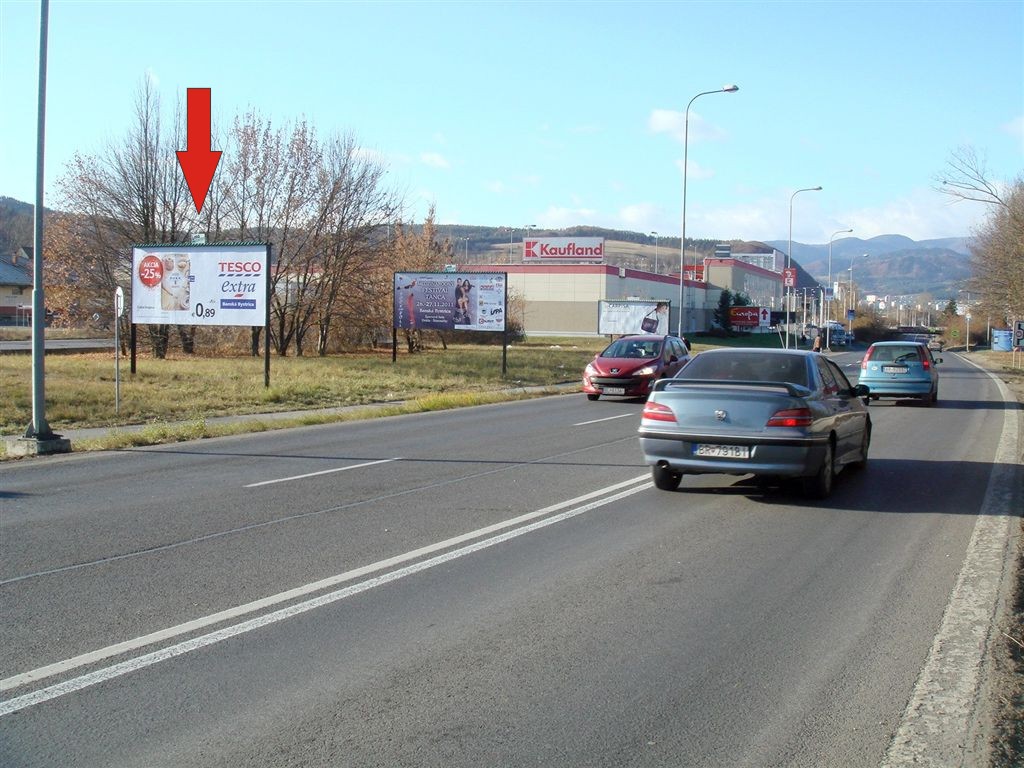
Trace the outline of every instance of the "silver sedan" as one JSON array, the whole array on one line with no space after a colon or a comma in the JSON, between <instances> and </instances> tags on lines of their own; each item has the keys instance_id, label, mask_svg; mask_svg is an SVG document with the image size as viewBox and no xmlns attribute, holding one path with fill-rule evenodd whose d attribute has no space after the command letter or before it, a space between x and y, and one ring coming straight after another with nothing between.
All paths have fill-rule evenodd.
<instances>
[{"instance_id":1,"label":"silver sedan","mask_svg":"<svg viewBox=\"0 0 1024 768\"><path fill-rule=\"evenodd\" d=\"M845 466L862 467L867 463L872 426L865 403L867 387L853 386L835 363L819 353L791 350L724 348L701 352L673 378L660 381L647 400L638 432L646 463L651 466L655 485L662 490L676 490L684 474L709 474L752 475L764 478L800 478L806 495L823 499L831 493L834 478Z\"/></svg>"}]
</instances>

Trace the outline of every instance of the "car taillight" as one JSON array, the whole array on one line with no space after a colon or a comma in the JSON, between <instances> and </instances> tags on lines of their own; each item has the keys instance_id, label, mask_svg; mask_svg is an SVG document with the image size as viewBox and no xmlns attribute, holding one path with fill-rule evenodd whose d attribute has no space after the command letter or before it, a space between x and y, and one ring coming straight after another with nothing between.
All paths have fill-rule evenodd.
<instances>
[{"instance_id":1,"label":"car taillight","mask_svg":"<svg viewBox=\"0 0 1024 768\"><path fill-rule=\"evenodd\" d=\"M861 370L867 370L867 364L870 358L873 349L869 349L861 361Z\"/></svg>"},{"instance_id":2,"label":"car taillight","mask_svg":"<svg viewBox=\"0 0 1024 768\"><path fill-rule=\"evenodd\" d=\"M674 413L669 407L659 403L653 402L647 402L644 407L642 414L642 418L659 421L676 422L676 418Z\"/></svg>"},{"instance_id":3,"label":"car taillight","mask_svg":"<svg viewBox=\"0 0 1024 768\"><path fill-rule=\"evenodd\" d=\"M812 425L812 415L809 409L805 408L798 409L786 409L778 411L767 420L766 427L803 427Z\"/></svg>"}]
</instances>

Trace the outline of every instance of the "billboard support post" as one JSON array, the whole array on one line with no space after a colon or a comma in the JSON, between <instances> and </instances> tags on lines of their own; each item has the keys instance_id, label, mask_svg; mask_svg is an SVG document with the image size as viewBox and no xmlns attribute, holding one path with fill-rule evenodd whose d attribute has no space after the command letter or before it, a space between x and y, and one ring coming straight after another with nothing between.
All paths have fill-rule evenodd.
<instances>
[{"instance_id":1,"label":"billboard support post","mask_svg":"<svg viewBox=\"0 0 1024 768\"><path fill-rule=\"evenodd\" d=\"M503 378L507 376L507 360L508 338L508 332L507 313L505 314L506 320L503 329L503 340L502 363L502 376ZM504 302L504 306L508 308L508 284L506 279L505 283Z\"/></svg>"},{"instance_id":2,"label":"billboard support post","mask_svg":"<svg viewBox=\"0 0 1024 768\"><path fill-rule=\"evenodd\" d=\"M270 273L272 257L272 246L267 243L266 250L266 262L267 266L265 283L266 287L265 309L264 342L264 372L265 388L270 388L270 323L271 313L270 309L271 299Z\"/></svg>"}]
</instances>

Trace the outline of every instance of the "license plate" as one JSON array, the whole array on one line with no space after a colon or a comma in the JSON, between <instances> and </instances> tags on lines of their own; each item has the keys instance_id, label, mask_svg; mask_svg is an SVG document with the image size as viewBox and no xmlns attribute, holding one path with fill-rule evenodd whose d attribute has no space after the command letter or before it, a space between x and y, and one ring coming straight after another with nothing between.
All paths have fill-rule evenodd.
<instances>
[{"instance_id":1,"label":"license plate","mask_svg":"<svg viewBox=\"0 0 1024 768\"><path fill-rule=\"evenodd\" d=\"M625 395L625 388L621 387L603 387L603 394L614 395Z\"/></svg>"},{"instance_id":2,"label":"license plate","mask_svg":"<svg viewBox=\"0 0 1024 768\"><path fill-rule=\"evenodd\" d=\"M897 366L889 365L887 366L882 366L882 372L892 374L903 374L907 373L909 369L904 366Z\"/></svg>"},{"instance_id":3,"label":"license plate","mask_svg":"<svg viewBox=\"0 0 1024 768\"><path fill-rule=\"evenodd\" d=\"M730 458L745 459L749 458L749 446L724 445L704 444L698 444L694 446L694 455L699 456Z\"/></svg>"}]
</instances>

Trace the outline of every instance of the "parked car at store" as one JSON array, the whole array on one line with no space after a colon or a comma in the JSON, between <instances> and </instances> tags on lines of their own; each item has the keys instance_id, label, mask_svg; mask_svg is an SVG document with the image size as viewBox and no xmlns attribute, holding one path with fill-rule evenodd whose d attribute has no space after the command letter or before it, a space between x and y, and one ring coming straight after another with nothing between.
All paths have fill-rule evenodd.
<instances>
[{"instance_id":1,"label":"parked car at store","mask_svg":"<svg viewBox=\"0 0 1024 768\"><path fill-rule=\"evenodd\" d=\"M673 335L631 335L618 338L610 344L587 365L583 373L583 389L589 400L597 400L603 395L626 397L646 397L659 379L674 376L690 361L689 344L685 340Z\"/></svg>"}]
</instances>

